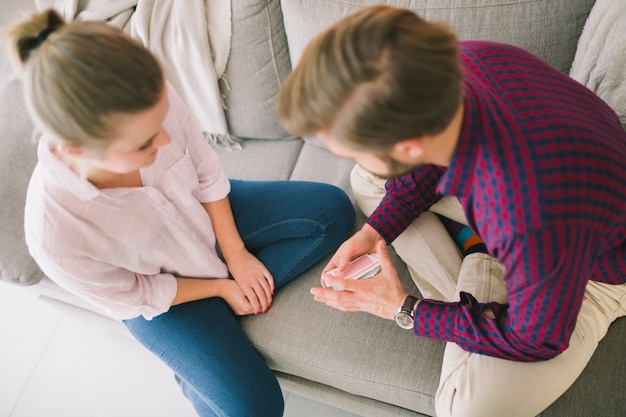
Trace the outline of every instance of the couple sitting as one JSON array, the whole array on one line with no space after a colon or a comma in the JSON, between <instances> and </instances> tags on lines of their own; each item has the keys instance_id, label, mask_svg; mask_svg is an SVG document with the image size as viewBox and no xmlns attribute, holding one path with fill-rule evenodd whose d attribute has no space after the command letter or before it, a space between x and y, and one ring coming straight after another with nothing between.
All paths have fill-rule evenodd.
<instances>
[{"instance_id":1,"label":"couple sitting","mask_svg":"<svg viewBox=\"0 0 626 417\"><path fill-rule=\"evenodd\" d=\"M579 375L612 321L626 314L625 236L626 185L615 179L625 178L626 135L613 111L590 91L527 52L511 46L486 42L457 42L454 34L405 10L382 6L362 9L339 21L313 40L281 90L277 112L285 128L295 135L317 135L332 153L358 162L351 180L360 208L370 215L364 227L351 237L355 211L344 192L330 185L302 182L249 182L229 180L177 93L167 83L155 56L116 28L97 22L64 22L54 10L46 11L14 26L9 34L17 66L22 72L28 109L42 135L27 198L25 223L28 249L46 274L66 289L122 319L133 335L175 371L186 395L201 416L280 416L283 412L282 394L274 375L251 346L237 323L237 316L269 312L275 291L335 250L321 277L322 286L311 290L316 300L345 311L363 311L392 320L422 336L448 341L437 398L438 416L535 416L563 393ZM328 272L366 253L377 253L382 271L372 278L358 281L332 277ZM405 293L384 247L392 242L420 289L421 297ZM459 247L458 258L449 253Z\"/></svg>"}]
</instances>

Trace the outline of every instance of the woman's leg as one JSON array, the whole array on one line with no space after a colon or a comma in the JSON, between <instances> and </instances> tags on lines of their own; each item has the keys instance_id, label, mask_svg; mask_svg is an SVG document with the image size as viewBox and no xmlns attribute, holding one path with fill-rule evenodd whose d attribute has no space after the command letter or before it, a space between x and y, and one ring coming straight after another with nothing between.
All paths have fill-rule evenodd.
<instances>
[{"instance_id":1,"label":"woman's leg","mask_svg":"<svg viewBox=\"0 0 626 417\"><path fill-rule=\"evenodd\" d=\"M275 377L262 359L251 346L227 303L222 298L211 298L174 306L167 312L148 321L140 317L125 322L126 326L137 339L163 361L178 375L183 391L201 417L227 416L232 417L282 417L284 405L282 393Z\"/></svg>"},{"instance_id":2,"label":"woman's leg","mask_svg":"<svg viewBox=\"0 0 626 417\"><path fill-rule=\"evenodd\" d=\"M229 306L220 298L213 298L178 305L149 321L141 318L125 321L126 326L139 341L168 365L180 378L182 388L200 416L277 417L282 415L284 406L281 390L275 377L248 341ZM252 182L232 181L230 199L238 229L247 246L272 272L277 288L294 278L339 246L352 230L354 222L354 212L351 203L343 191L330 185L301 182Z\"/></svg>"},{"instance_id":3,"label":"woman's leg","mask_svg":"<svg viewBox=\"0 0 626 417\"><path fill-rule=\"evenodd\" d=\"M259 258L272 273L277 288L292 280L325 256L335 250L353 231L355 216L353 207L349 199L341 189L331 185L311 182L290 181L253 182L232 180L229 198L237 227L249 251Z\"/></svg>"}]
</instances>

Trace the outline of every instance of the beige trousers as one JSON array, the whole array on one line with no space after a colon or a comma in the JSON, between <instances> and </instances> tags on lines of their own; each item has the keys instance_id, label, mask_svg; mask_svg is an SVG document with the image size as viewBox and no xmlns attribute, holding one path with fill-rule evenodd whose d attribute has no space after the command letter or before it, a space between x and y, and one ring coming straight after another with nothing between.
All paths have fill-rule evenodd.
<instances>
[{"instance_id":1,"label":"beige trousers","mask_svg":"<svg viewBox=\"0 0 626 417\"><path fill-rule=\"evenodd\" d=\"M610 285L590 281L587 286L584 300L568 349L551 360L531 363L511 361L468 352L451 343L447 344L443 360L441 377L436 396L436 416L489 417L533 417L545 409L570 387L585 367L612 322L617 318L626 315L626 285ZM481 302L506 302L506 289L503 279L504 267L488 255L479 253L469 255L463 260L454 242L433 212L443 215L463 223L467 223L461 207L456 198L444 197L441 201L413 222L393 243L394 249L406 264L412 277L423 297L446 301L458 301L458 294L462 291L470 293ZM351 175L351 184L360 207L367 216L376 208L385 193L384 182L356 165Z\"/></svg>"}]
</instances>

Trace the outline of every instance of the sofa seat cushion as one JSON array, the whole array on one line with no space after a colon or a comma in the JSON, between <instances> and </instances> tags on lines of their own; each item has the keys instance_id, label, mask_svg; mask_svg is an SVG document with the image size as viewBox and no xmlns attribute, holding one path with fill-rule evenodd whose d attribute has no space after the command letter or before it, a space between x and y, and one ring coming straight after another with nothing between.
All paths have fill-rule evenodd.
<instances>
[{"instance_id":1,"label":"sofa seat cushion","mask_svg":"<svg viewBox=\"0 0 626 417\"><path fill-rule=\"evenodd\" d=\"M308 380L355 395L377 400L428 415L434 415L434 396L437 386L441 367L444 343L439 341L416 337L412 332L401 329L393 322L363 313L345 313L314 301L309 289L319 285L319 277L328 257L303 275L278 291L273 306L266 315L246 317L240 320L244 330L254 346L277 373ZM406 269L396 256L392 254L404 285L412 293L418 293Z\"/></svg>"},{"instance_id":2,"label":"sofa seat cushion","mask_svg":"<svg viewBox=\"0 0 626 417\"><path fill-rule=\"evenodd\" d=\"M565 393L555 402L537 417L561 417L622 416L626 415L626 363L624 357L624 349L626 338L626 317L622 317L613 322L606 335L600 342L596 350L581 375Z\"/></svg>"},{"instance_id":3,"label":"sofa seat cushion","mask_svg":"<svg viewBox=\"0 0 626 417\"><path fill-rule=\"evenodd\" d=\"M446 22L457 32L460 39L472 39L491 40L512 44L533 52L564 72L568 72L585 21L595 0L572 0L565 2L561 0L441 0L434 2L430 0L292 0L283 2L283 12L292 65L296 65L306 44L318 33L340 17L361 7L383 4L410 9L426 19Z\"/></svg>"}]
</instances>

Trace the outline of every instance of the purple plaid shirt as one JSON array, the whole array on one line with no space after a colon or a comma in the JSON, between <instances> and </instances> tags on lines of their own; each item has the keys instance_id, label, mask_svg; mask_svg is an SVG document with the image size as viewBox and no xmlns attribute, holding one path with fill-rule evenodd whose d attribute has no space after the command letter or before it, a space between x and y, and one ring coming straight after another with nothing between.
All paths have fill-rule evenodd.
<instances>
[{"instance_id":1,"label":"purple plaid shirt","mask_svg":"<svg viewBox=\"0 0 626 417\"><path fill-rule=\"evenodd\" d=\"M471 294L461 292L461 301L455 304L423 299L416 312L415 334L452 342L469 351L517 361L536 361L552 358L567 348L580 310L587 280L616 284L626 283L626 135L615 113L591 91L531 54L515 47L488 42L469 41L460 43L460 58L465 71L465 114L458 144L449 167L426 165L401 178L387 182L387 195L367 221L390 243L416 218L444 195L458 196L471 227L484 241L490 254L506 267L508 304L479 304ZM496 314L496 319L489 319L480 312L488 307Z\"/></svg>"}]
</instances>

